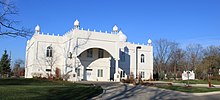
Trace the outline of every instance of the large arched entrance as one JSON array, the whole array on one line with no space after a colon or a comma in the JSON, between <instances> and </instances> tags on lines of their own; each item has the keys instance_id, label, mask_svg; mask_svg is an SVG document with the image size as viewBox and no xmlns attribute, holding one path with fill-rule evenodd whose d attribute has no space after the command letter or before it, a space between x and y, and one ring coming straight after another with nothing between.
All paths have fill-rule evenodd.
<instances>
[{"instance_id":1,"label":"large arched entrance","mask_svg":"<svg viewBox=\"0 0 220 100\"><path fill-rule=\"evenodd\" d=\"M77 57L79 59L80 63L80 68L76 68L77 71L75 72L81 72L82 74L81 78L82 80L91 81L111 81L109 80L113 79L115 71L115 61L110 53L104 49L100 48L88 48L80 53ZM77 69L81 69L79 70Z\"/></svg>"}]
</instances>

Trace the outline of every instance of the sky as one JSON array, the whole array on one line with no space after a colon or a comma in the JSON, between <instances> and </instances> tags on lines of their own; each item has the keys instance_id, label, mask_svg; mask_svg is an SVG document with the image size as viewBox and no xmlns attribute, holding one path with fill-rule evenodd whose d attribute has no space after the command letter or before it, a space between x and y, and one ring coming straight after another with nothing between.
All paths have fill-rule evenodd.
<instances>
[{"instance_id":1,"label":"sky","mask_svg":"<svg viewBox=\"0 0 220 100\"><path fill-rule=\"evenodd\" d=\"M123 32L128 38L129 43L130 42L138 43L142 44L142 43L146 44L148 39L150 39L154 41L160 39L166 39L180 43L182 47L184 47L191 43L198 43L204 46L215 45L220 45L220 0L13 0L20 14L12 18L21 22L18 25L18 27L23 26L31 29L34 31L35 26L39 24L41 28L41 32L48 33L57 35L58 34L62 35L73 28L73 24L76 19L78 19L80 23L81 28L86 29L95 30L99 31L99 30L111 32L114 25L116 24ZM0 53L4 51L5 49L11 52L12 61L17 59L21 59L25 60L25 55L26 41L29 39L17 37L17 38L8 37L0 37Z\"/></svg>"}]
</instances>

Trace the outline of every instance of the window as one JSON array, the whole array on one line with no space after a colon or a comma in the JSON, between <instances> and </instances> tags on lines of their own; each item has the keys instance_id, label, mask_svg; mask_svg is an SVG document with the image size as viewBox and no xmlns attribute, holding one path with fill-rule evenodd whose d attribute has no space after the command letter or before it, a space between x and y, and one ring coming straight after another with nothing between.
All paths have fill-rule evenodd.
<instances>
[{"instance_id":1,"label":"window","mask_svg":"<svg viewBox=\"0 0 220 100\"><path fill-rule=\"evenodd\" d=\"M145 74L142 70L141 74L141 78L145 78Z\"/></svg>"},{"instance_id":2,"label":"window","mask_svg":"<svg viewBox=\"0 0 220 100\"><path fill-rule=\"evenodd\" d=\"M88 49L87 52L87 57L92 58L93 56L93 49Z\"/></svg>"},{"instance_id":3,"label":"window","mask_svg":"<svg viewBox=\"0 0 220 100\"><path fill-rule=\"evenodd\" d=\"M77 76L80 76L80 68L76 68L75 71L77 74Z\"/></svg>"},{"instance_id":4,"label":"window","mask_svg":"<svg viewBox=\"0 0 220 100\"><path fill-rule=\"evenodd\" d=\"M122 62L125 62L125 53L123 52L121 52L121 57L120 58Z\"/></svg>"},{"instance_id":5,"label":"window","mask_svg":"<svg viewBox=\"0 0 220 100\"><path fill-rule=\"evenodd\" d=\"M125 71L121 71L120 76L121 77L125 77Z\"/></svg>"},{"instance_id":6,"label":"window","mask_svg":"<svg viewBox=\"0 0 220 100\"><path fill-rule=\"evenodd\" d=\"M98 77L103 77L103 69L98 69Z\"/></svg>"},{"instance_id":7,"label":"window","mask_svg":"<svg viewBox=\"0 0 220 100\"><path fill-rule=\"evenodd\" d=\"M52 53L53 49L50 45L49 47L48 45L46 53L46 57L52 57Z\"/></svg>"},{"instance_id":8,"label":"window","mask_svg":"<svg viewBox=\"0 0 220 100\"><path fill-rule=\"evenodd\" d=\"M98 58L103 58L104 57L104 53L103 49L99 49L98 52Z\"/></svg>"},{"instance_id":9,"label":"window","mask_svg":"<svg viewBox=\"0 0 220 100\"><path fill-rule=\"evenodd\" d=\"M72 59L72 54L73 53L69 52L69 58Z\"/></svg>"},{"instance_id":10,"label":"window","mask_svg":"<svg viewBox=\"0 0 220 100\"><path fill-rule=\"evenodd\" d=\"M141 63L144 63L144 54L141 54Z\"/></svg>"}]
</instances>

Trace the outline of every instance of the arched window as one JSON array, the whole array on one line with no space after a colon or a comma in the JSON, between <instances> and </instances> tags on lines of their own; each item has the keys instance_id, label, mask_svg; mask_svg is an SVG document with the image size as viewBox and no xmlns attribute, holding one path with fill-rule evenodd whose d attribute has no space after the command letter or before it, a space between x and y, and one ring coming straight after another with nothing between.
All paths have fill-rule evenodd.
<instances>
[{"instance_id":1,"label":"arched window","mask_svg":"<svg viewBox=\"0 0 220 100\"><path fill-rule=\"evenodd\" d=\"M144 54L141 54L141 63L144 63Z\"/></svg>"},{"instance_id":2,"label":"arched window","mask_svg":"<svg viewBox=\"0 0 220 100\"><path fill-rule=\"evenodd\" d=\"M49 47L48 45L46 53L46 57L52 57L52 53L53 49L50 45Z\"/></svg>"}]
</instances>

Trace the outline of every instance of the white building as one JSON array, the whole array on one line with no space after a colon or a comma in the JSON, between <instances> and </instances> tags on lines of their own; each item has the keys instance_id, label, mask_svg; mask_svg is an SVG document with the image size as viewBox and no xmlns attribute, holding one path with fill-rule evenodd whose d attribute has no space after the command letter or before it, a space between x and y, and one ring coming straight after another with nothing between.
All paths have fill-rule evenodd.
<instances>
[{"instance_id":1,"label":"white building","mask_svg":"<svg viewBox=\"0 0 220 100\"><path fill-rule=\"evenodd\" d=\"M68 77L68 81L78 81L82 80L95 81L111 81L109 80L119 81L120 79L127 78L131 73L135 77L140 75L143 80L147 80L153 77L153 48L151 44L151 40L149 39L147 45L141 44L143 45L127 42L127 38L125 34L115 25L112 32L108 33L108 32L86 30L80 29L80 24L77 19L74 23L74 28L62 36L58 36L41 33L40 28L38 24L35 29L35 33L31 39L27 41L26 51L25 74L25 78L31 78L34 76L48 77L48 73L49 74L55 75L56 68L60 68L60 75Z\"/></svg>"}]
</instances>

